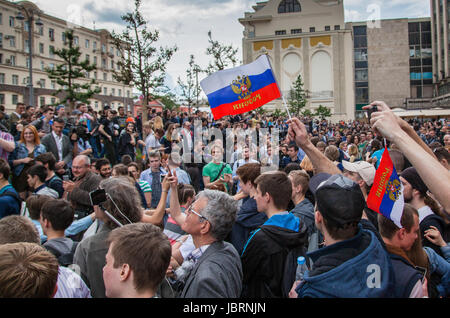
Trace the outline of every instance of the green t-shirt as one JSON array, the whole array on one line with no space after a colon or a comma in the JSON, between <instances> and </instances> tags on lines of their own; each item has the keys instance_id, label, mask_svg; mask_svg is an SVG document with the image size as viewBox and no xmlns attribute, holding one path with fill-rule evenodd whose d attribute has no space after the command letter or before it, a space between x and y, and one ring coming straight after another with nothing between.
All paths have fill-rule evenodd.
<instances>
[{"instance_id":1,"label":"green t-shirt","mask_svg":"<svg viewBox=\"0 0 450 318\"><path fill-rule=\"evenodd\" d=\"M224 163L217 164L211 161L211 162L204 166L202 174L205 177L210 177L210 182L212 182L224 176L224 174L232 174L232 170L228 163L225 167L221 172L220 177L216 178L221 168ZM228 186L226 183L225 186L228 191Z\"/></svg>"}]
</instances>

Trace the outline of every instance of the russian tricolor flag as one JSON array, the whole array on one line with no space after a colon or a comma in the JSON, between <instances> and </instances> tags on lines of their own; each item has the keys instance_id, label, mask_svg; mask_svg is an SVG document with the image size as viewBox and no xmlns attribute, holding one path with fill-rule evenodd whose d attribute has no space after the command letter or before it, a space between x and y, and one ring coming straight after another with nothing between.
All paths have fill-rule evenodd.
<instances>
[{"instance_id":1,"label":"russian tricolor flag","mask_svg":"<svg viewBox=\"0 0 450 318\"><path fill-rule=\"evenodd\" d=\"M223 116L240 114L260 107L273 100L282 97L277 84L267 55L262 55L252 63L230 69L217 72L202 80L200 84L209 101L212 113L215 120L222 118Z\"/></svg>"},{"instance_id":2,"label":"russian tricolor flag","mask_svg":"<svg viewBox=\"0 0 450 318\"><path fill-rule=\"evenodd\" d=\"M384 152L379 166L376 172L373 185L367 199L367 206L371 209L383 215L391 220L400 228L402 228L401 219L404 207L403 186L396 171L387 149L387 147Z\"/></svg>"}]
</instances>

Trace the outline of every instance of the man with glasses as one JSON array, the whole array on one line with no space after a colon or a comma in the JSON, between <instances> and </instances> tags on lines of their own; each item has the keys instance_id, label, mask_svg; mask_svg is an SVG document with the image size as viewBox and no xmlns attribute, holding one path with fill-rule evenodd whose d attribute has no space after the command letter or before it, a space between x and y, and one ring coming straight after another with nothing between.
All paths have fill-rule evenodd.
<instances>
[{"instance_id":1,"label":"man with glasses","mask_svg":"<svg viewBox=\"0 0 450 318\"><path fill-rule=\"evenodd\" d=\"M89 191L90 192L97 189L99 184L102 179L101 177L90 171L90 158L84 155L79 155L73 160L72 173L74 177L74 181L64 180L63 185L65 191L64 195L74 206L76 213L76 218L80 219L92 213L93 208L90 203Z\"/></svg>"},{"instance_id":2,"label":"man with glasses","mask_svg":"<svg viewBox=\"0 0 450 318\"><path fill-rule=\"evenodd\" d=\"M235 221L237 209L237 203L232 197L225 193L213 190L206 190L199 193L194 203L186 210L186 214L181 213L178 200L176 174L170 177L172 194L171 199L171 215L186 233L190 234L193 245L192 251L185 257L181 266L176 270L175 275L182 298L236 298L240 296L242 288L242 265L236 249L229 243L224 241L230 232Z\"/></svg>"}]
</instances>

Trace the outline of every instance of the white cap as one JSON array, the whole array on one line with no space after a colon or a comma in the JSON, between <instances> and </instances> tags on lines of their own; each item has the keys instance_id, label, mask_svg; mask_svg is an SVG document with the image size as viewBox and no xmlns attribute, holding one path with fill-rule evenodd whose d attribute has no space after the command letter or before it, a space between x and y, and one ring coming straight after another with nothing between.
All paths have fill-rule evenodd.
<instances>
[{"instance_id":1,"label":"white cap","mask_svg":"<svg viewBox=\"0 0 450 318\"><path fill-rule=\"evenodd\" d=\"M342 164L344 168L345 169L349 171L358 173L363 180L365 181L368 186L371 186L373 183L376 171L375 167L371 164L365 161L360 161L351 163L351 162L344 160L343 159Z\"/></svg>"}]
</instances>

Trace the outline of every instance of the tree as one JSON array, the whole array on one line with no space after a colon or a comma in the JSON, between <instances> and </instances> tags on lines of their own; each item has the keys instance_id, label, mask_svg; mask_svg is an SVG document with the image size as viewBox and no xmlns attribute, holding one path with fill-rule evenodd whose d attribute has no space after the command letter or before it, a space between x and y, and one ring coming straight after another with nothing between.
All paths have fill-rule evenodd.
<instances>
[{"instance_id":1,"label":"tree","mask_svg":"<svg viewBox=\"0 0 450 318\"><path fill-rule=\"evenodd\" d=\"M206 70L207 74L209 75L215 72L228 68L236 66L238 62L237 55L238 49L236 49L231 45L224 45L217 41L212 39L212 34L210 30L208 33L209 40L208 41L210 45L207 49L206 54L212 57L214 59L209 64Z\"/></svg>"},{"instance_id":2,"label":"tree","mask_svg":"<svg viewBox=\"0 0 450 318\"><path fill-rule=\"evenodd\" d=\"M190 114L191 105L195 102L193 101L198 101L198 98L201 92L201 88L198 82L198 72L202 72L199 66L195 64L195 60L194 55L190 55L189 67L186 71L186 82L183 82L179 76L177 82L180 88L181 92L181 96L185 99L188 104L189 110Z\"/></svg>"},{"instance_id":3,"label":"tree","mask_svg":"<svg viewBox=\"0 0 450 318\"><path fill-rule=\"evenodd\" d=\"M121 52L123 59L117 63L120 71L114 73L114 78L119 81L129 85L133 83L143 97L143 114L142 118L144 122L148 120L148 114L147 107L149 100L155 98L159 88L164 85L165 73L167 65L173 55L177 50L177 46L169 47L155 47L155 43L159 40L159 31L147 29L147 22L140 12L141 0L135 0L135 10L120 17L126 24L126 29L120 34L112 33L112 39L117 49Z\"/></svg>"},{"instance_id":4,"label":"tree","mask_svg":"<svg viewBox=\"0 0 450 318\"><path fill-rule=\"evenodd\" d=\"M304 111L303 109L302 116L307 117L314 117L314 113L309 109L305 109Z\"/></svg>"},{"instance_id":5,"label":"tree","mask_svg":"<svg viewBox=\"0 0 450 318\"><path fill-rule=\"evenodd\" d=\"M290 91L289 105L289 109L292 114L292 116L298 116L306 105L307 101L307 93L303 86L304 86L301 75L299 75L296 80L293 84L293 86Z\"/></svg>"},{"instance_id":6,"label":"tree","mask_svg":"<svg viewBox=\"0 0 450 318\"><path fill-rule=\"evenodd\" d=\"M70 113L74 108L74 103L77 101L88 103L88 99L94 95L100 93L100 88L91 89L91 85L97 84L96 79L87 80L89 72L96 70L96 66L87 60L80 60L81 54L80 47L74 45L74 39L73 30L68 30L64 32L65 36L65 47L61 49L55 49L54 54L63 59L63 63L57 65L56 68L45 68L45 70L51 80L56 80L57 84L61 87L51 95L55 96L62 92L66 93L59 103L66 104L67 102Z\"/></svg>"},{"instance_id":7,"label":"tree","mask_svg":"<svg viewBox=\"0 0 450 318\"><path fill-rule=\"evenodd\" d=\"M327 117L331 117L331 110L327 107L321 105L317 108L315 113L314 116L320 117L321 121L322 120Z\"/></svg>"}]
</instances>

